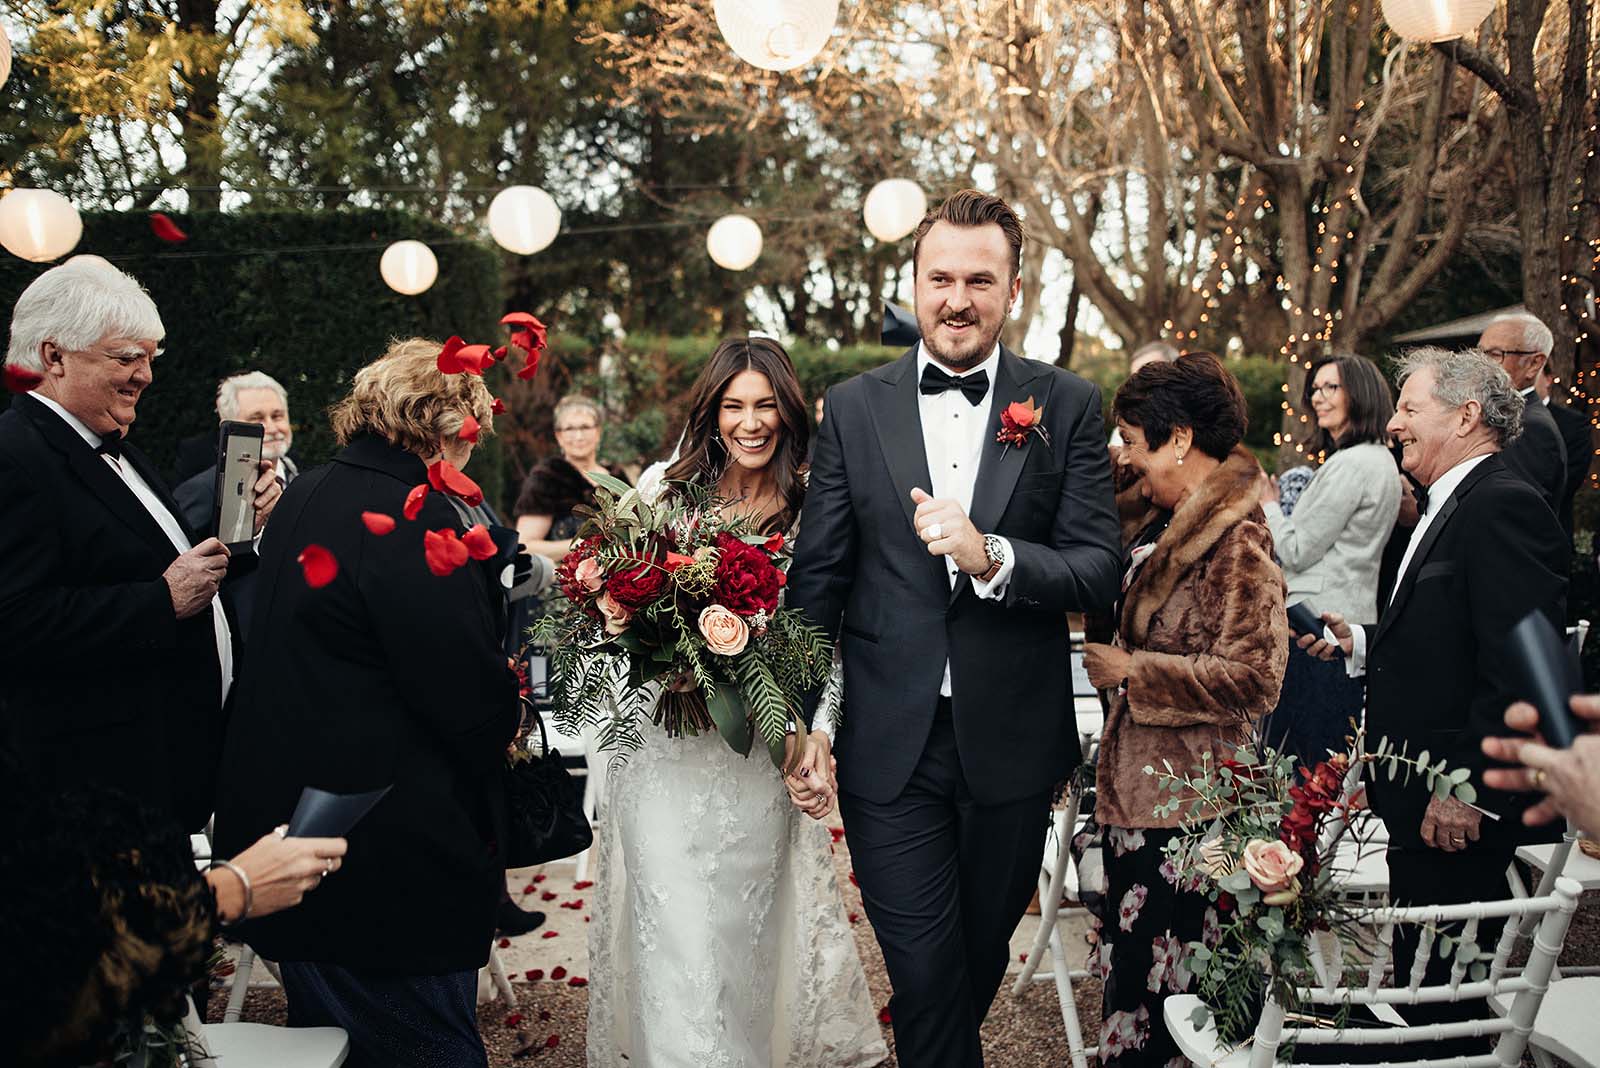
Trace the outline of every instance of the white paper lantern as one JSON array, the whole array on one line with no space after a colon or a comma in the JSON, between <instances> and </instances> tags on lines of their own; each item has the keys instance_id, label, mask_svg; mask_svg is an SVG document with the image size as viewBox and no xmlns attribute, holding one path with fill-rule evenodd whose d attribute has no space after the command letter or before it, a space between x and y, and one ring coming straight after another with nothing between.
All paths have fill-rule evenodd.
<instances>
[{"instance_id":1,"label":"white paper lantern","mask_svg":"<svg viewBox=\"0 0 1600 1068\"><path fill-rule=\"evenodd\" d=\"M551 196L540 188L522 185L505 188L493 198L488 210L488 224L493 239L502 247L516 254L527 255L538 252L550 245L557 235L561 224L561 211Z\"/></svg>"},{"instance_id":2,"label":"white paper lantern","mask_svg":"<svg viewBox=\"0 0 1600 1068\"><path fill-rule=\"evenodd\" d=\"M1494 9L1497 0L1382 0L1381 7L1385 19L1396 34L1409 41L1427 43L1457 39L1475 30Z\"/></svg>"},{"instance_id":3,"label":"white paper lantern","mask_svg":"<svg viewBox=\"0 0 1600 1068\"><path fill-rule=\"evenodd\" d=\"M78 211L65 197L51 191L38 189L15 189L0 197L0 246L18 257L35 262L45 262L57 259L69 252L78 244L82 234L82 223Z\"/></svg>"},{"instance_id":4,"label":"white paper lantern","mask_svg":"<svg viewBox=\"0 0 1600 1068\"><path fill-rule=\"evenodd\" d=\"M403 240L391 244L384 252L380 262L380 272L386 284L403 295L415 295L425 291L433 285L437 277L438 268L436 257L424 243L413 240Z\"/></svg>"},{"instance_id":5,"label":"white paper lantern","mask_svg":"<svg viewBox=\"0 0 1600 1068\"><path fill-rule=\"evenodd\" d=\"M780 71L793 69L811 61L825 46L837 20L839 0L715 0L714 13L717 24L730 48L742 59L761 69Z\"/></svg>"},{"instance_id":6,"label":"white paper lantern","mask_svg":"<svg viewBox=\"0 0 1600 1068\"><path fill-rule=\"evenodd\" d=\"M739 271L747 269L759 258L763 245L762 233L758 225L747 216L734 214L723 217L713 224L707 235L707 249L713 261L725 269Z\"/></svg>"},{"instance_id":7,"label":"white paper lantern","mask_svg":"<svg viewBox=\"0 0 1600 1068\"><path fill-rule=\"evenodd\" d=\"M913 232L922 220L927 210L927 199L920 187L908 179L895 178L879 181L869 192L863 204L863 217L869 232L878 240L886 243L897 241Z\"/></svg>"},{"instance_id":8,"label":"white paper lantern","mask_svg":"<svg viewBox=\"0 0 1600 1068\"><path fill-rule=\"evenodd\" d=\"M3 87L7 80L12 66L12 47L3 27L0 27L0 87Z\"/></svg>"}]
</instances>

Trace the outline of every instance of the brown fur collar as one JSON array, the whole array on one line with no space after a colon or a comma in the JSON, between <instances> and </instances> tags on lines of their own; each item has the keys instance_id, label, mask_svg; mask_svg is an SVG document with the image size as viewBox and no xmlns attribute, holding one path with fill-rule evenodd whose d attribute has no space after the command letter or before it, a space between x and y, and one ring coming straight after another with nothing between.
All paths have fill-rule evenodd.
<instances>
[{"instance_id":1,"label":"brown fur collar","mask_svg":"<svg viewBox=\"0 0 1600 1068\"><path fill-rule=\"evenodd\" d=\"M1123 613L1131 645L1139 647L1146 640L1151 619L1167 601L1185 574L1208 556L1219 540L1242 519L1253 518L1264 524L1264 516L1260 509L1258 482L1262 467L1248 449L1241 445L1235 447L1226 460L1178 507L1165 531L1156 540L1154 553L1143 567L1129 593Z\"/></svg>"}]
</instances>

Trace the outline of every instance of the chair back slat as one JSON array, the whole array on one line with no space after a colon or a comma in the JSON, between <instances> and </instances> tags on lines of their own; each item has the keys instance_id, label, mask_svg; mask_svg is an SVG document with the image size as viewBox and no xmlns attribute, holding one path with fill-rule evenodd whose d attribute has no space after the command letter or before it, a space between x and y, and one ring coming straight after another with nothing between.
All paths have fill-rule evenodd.
<instances>
[{"instance_id":1,"label":"chair back slat","mask_svg":"<svg viewBox=\"0 0 1600 1068\"><path fill-rule=\"evenodd\" d=\"M1555 880L1553 897L1559 904L1555 910L1546 913L1535 934L1528 962L1522 971L1522 977L1529 987L1515 996L1506 1018L1514 1029L1501 1037L1495 1050L1501 1064L1511 1066L1520 1064L1527 1048L1529 1037L1564 941L1582 889L1576 881L1563 876ZM1507 928L1517 926L1508 922Z\"/></svg>"},{"instance_id":2,"label":"chair back slat","mask_svg":"<svg viewBox=\"0 0 1600 1068\"><path fill-rule=\"evenodd\" d=\"M1458 945L1451 970L1450 985L1452 992L1458 992L1462 981L1467 971L1468 961ZM1479 921L1476 917L1466 923L1459 940L1460 945L1471 945L1476 946L1479 930Z\"/></svg>"},{"instance_id":3,"label":"chair back slat","mask_svg":"<svg viewBox=\"0 0 1600 1068\"><path fill-rule=\"evenodd\" d=\"M1392 951L1394 922L1384 923L1379 932L1376 950L1369 965L1367 981L1367 991L1375 994L1381 985Z\"/></svg>"},{"instance_id":4,"label":"chair back slat","mask_svg":"<svg viewBox=\"0 0 1600 1068\"><path fill-rule=\"evenodd\" d=\"M1498 982L1506 973L1511 952L1522 937L1519 923L1508 921L1504 926L1490 965L1488 977L1491 982Z\"/></svg>"},{"instance_id":5,"label":"chair back slat","mask_svg":"<svg viewBox=\"0 0 1600 1068\"><path fill-rule=\"evenodd\" d=\"M1407 989L1415 993L1421 985L1424 977L1427 964L1431 958L1436 937L1436 929L1431 925L1425 925L1420 929L1418 944L1414 956Z\"/></svg>"}]
</instances>

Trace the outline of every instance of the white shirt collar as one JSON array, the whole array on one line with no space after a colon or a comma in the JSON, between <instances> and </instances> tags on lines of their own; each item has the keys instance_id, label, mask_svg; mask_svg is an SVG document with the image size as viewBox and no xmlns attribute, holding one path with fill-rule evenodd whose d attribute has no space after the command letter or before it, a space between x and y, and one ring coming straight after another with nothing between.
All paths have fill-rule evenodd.
<instances>
[{"instance_id":1,"label":"white shirt collar","mask_svg":"<svg viewBox=\"0 0 1600 1068\"><path fill-rule=\"evenodd\" d=\"M1427 487L1429 504L1428 515L1432 516L1437 508L1445 502L1473 469L1494 454L1490 453L1463 460L1448 470L1431 485Z\"/></svg>"},{"instance_id":2,"label":"white shirt collar","mask_svg":"<svg viewBox=\"0 0 1600 1068\"><path fill-rule=\"evenodd\" d=\"M999 360L1001 346L997 341L989 356L982 362L964 372L954 373L942 365L937 365L920 340L917 347L917 371L919 378L928 364L934 364L943 372L951 374L958 378L966 377L981 370L987 372L991 394L992 392Z\"/></svg>"},{"instance_id":3,"label":"white shirt collar","mask_svg":"<svg viewBox=\"0 0 1600 1068\"><path fill-rule=\"evenodd\" d=\"M102 436L96 433L54 399L35 391L31 395L54 412L76 431L91 448L98 449L102 441Z\"/></svg>"}]
</instances>

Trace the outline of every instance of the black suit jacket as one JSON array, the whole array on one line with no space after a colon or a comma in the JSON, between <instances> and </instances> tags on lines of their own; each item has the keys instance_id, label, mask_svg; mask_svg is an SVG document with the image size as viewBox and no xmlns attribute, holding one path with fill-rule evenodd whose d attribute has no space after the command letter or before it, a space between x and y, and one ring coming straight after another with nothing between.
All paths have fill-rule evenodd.
<instances>
[{"instance_id":1,"label":"black suit jacket","mask_svg":"<svg viewBox=\"0 0 1600 1068\"><path fill-rule=\"evenodd\" d=\"M1562 439L1566 461L1567 476L1557 511L1557 516L1570 541L1573 534L1573 505L1576 493L1582 486L1587 476L1593 452L1589 422L1580 412L1559 404L1543 405L1554 421Z\"/></svg>"},{"instance_id":2,"label":"black suit jacket","mask_svg":"<svg viewBox=\"0 0 1600 1068\"><path fill-rule=\"evenodd\" d=\"M1451 769L1470 768L1480 807L1501 814L1501 820L1482 820L1483 843L1501 848L1527 836L1519 819L1530 798L1491 791L1483 785L1480 772L1489 762L1479 749L1482 737L1505 734L1504 711L1515 697L1506 648L1510 628L1531 611L1543 611L1558 629L1563 625L1568 552L1566 538L1535 490L1494 455L1474 468L1447 501L1431 503L1439 510L1401 579L1392 604L1385 589L1380 622L1369 629L1367 730L1372 743L1385 736L1396 745L1405 742L1412 757L1426 751L1431 764L1443 758ZM1414 776L1409 786L1380 774L1369 788L1373 807L1388 827L1394 848L1423 849L1419 828L1430 795Z\"/></svg>"},{"instance_id":3,"label":"black suit jacket","mask_svg":"<svg viewBox=\"0 0 1600 1068\"><path fill-rule=\"evenodd\" d=\"M1097 388L1074 374L1001 351L970 516L980 531L1008 537L1016 560L1003 601L979 599L965 576L951 589L944 559L931 556L913 528L912 487L931 488L918 404L916 348L897 361L831 388L818 434L787 598L843 645L846 708L837 738L841 788L881 804L897 797L913 772L932 724L947 657L950 663L954 722L962 767L974 798L983 805L1018 800L1056 785L1081 759L1074 718L1066 612L1108 610L1119 586L1121 551ZM1031 396L1043 407L1048 443L1035 434L1020 448L995 442L1004 406Z\"/></svg>"},{"instance_id":4,"label":"black suit jacket","mask_svg":"<svg viewBox=\"0 0 1600 1068\"><path fill-rule=\"evenodd\" d=\"M1539 400L1536 393L1526 393L1521 435L1501 453L1505 466L1525 479L1538 490L1553 514L1559 507L1567 480L1567 453L1561 434L1551 413Z\"/></svg>"},{"instance_id":5,"label":"black suit jacket","mask_svg":"<svg viewBox=\"0 0 1600 1068\"><path fill-rule=\"evenodd\" d=\"M463 527L446 497L431 493L415 522L401 517L407 492L428 478L422 460L372 436L353 441L331 463L302 474L287 488L265 532L249 658L243 667L226 742L216 824L216 855L231 856L289 817L305 785L343 793L394 787L348 836L349 852L340 871L296 908L249 924L246 938L269 959L331 962L354 969L429 975L475 968L485 963L505 873L498 843L505 838L504 752L518 722L518 684L501 645L505 601L491 566L471 561L446 577L434 576L425 564L424 532ZM336 579L318 590L308 587L296 558L312 543L328 549L339 563ZM361 519L363 510L395 516L398 528L383 537L371 534Z\"/></svg>"},{"instance_id":6,"label":"black suit jacket","mask_svg":"<svg viewBox=\"0 0 1600 1068\"><path fill-rule=\"evenodd\" d=\"M0 418L0 711L5 743L53 784L92 782L117 787L177 819L191 832L200 830L212 812L213 788L223 725L220 670L211 608L183 622L176 619L163 574L179 553L169 538L102 457L69 425L37 399L22 394ZM123 455L176 518L180 514L157 471L136 448L124 444Z\"/></svg>"}]
</instances>

